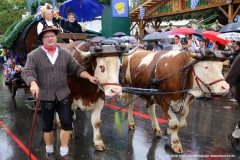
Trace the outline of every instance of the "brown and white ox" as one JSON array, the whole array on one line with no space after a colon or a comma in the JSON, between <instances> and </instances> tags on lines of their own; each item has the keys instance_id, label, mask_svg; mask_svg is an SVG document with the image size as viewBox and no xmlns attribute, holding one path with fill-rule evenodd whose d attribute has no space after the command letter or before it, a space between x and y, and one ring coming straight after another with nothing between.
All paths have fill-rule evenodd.
<instances>
[{"instance_id":1,"label":"brown and white ox","mask_svg":"<svg viewBox=\"0 0 240 160\"><path fill-rule=\"evenodd\" d=\"M100 127L101 121L100 117L104 104L105 96L113 97L122 94L122 88L118 81L119 74L120 60L118 54L111 55L104 57L93 55L89 52L90 46L94 46L88 42L83 42L77 41L72 43L66 44L64 43L59 45L66 49L70 51L76 60L81 64L85 64L86 70L90 75L98 77L99 83L103 86L99 86L90 82L89 80L78 77L74 75L69 75L67 81L68 79L68 85L71 91L70 98L72 104L73 116L73 122L76 118L74 107L76 105L83 111L92 111L91 117L91 121L93 128L93 134L94 132L93 138L95 149L101 151L106 150L104 143L100 134ZM135 51L131 51L133 52L124 53L122 54L127 55L131 54ZM74 138L74 132L73 130L71 137ZM57 122L59 125L59 119L57 115ZM76 50L73 49L75 46ZM90 57L92 59L89 61Z\"/></svg>"},{"instance_id":2,"label":"brown and white ox","mask_svg":"<svg viewBox=\"0 0 240 160\"><path fill-rule=\"evenodd\" d=\"M183 90L184 81L186 81L186 85L187 93L180 92L171 94L165 94L153 96L151 95L141 95L140 97L146 101L146 106L151 119L153 131L155 135L162 135L162 133L156 118L155 111L155 103L160 105L168 121L169 128L165 130L165 135L171 135L171 148L176 153L184 153L178 135L178 130L187 126L187 119L189 111L189 107L194 97L200 97L205 93L226 94L229 90L229 86L226 82L221 72L223 67L222 62L218 61L204 60L206 61L200 61L194 64L190 67L190 73L188 78L188 81L184 80L185 71L181 71L165 79L165 77L187 65L197 59L190 56L189 53L193 56L200 56L196 53L176 51L161 51L155 52L138 49L134 54L125 57L123 62L124 78L124 87L143 88L150 82L152 70L153 72L154 78L159 80L163 78L159 83L156 88L164 92L174 92ZM128 121L129 129L135 129L135 124L132 113L133 107L133 94L122 94L122 98L126 98L126 104L128 104ZM182 111L178 114L174 114L179 111L181 106L183 107ZM209 90L202 84L209 84ZM171 105L174 111L170 110L170 105ZM154 67L155 63L157 67ZM162 53L163 55L159 57ZM201 86L201 89L198 87Z\"/></svg>"}]
</instances>

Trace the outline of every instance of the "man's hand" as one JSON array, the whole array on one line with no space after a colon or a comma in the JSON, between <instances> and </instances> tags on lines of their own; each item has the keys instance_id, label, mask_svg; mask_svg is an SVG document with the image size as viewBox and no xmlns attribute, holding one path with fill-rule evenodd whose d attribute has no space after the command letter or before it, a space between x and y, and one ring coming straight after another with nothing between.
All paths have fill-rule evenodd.
<instances>
[{"instance_id":1,"label":"man's hand","mask_svg":"<svg viewBox=\"0 0 240 160\"><path fill-rule=\"evenodd\" d=\"M92 76L86 71L82 71L84 72L81 72L79 76L86 79L89 79L89 81L95 84L97 84L95 83L99 81L97 77L93 76Z\"/></svg>"},{"instance_id":2,"label":"man's hand","mask_svg":"<svg viewBox=\"0 0 240 160\"><path fill-rule=\"evenodd\" d=\"M29 84L31 85L30 90L32 94L35 98L36 99L38 99L39 89L39 88L36 82L34 81L33 81Z\"/></svg>"},{"instance_id":3,"label":"man's hand","mask_svg":"<svg viewBox=\"0 0 240 160\"><path fill-rule=\"evenodd\" d=\"M95 84L97 84L95 83L99 81L97 77L93 76L90 76L89 79L90 82Z\"/></svg>"}]
</instances>

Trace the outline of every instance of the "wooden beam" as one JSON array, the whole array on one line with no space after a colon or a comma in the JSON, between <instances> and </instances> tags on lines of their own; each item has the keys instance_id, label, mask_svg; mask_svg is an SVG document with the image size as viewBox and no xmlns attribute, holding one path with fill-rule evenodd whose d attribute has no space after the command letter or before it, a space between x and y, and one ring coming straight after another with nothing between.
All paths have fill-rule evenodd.
<instances>
[{"instance_id":1,"label":"wooden beam","mask_svg":"<svg viewBox=\"0 0 240 160\"><path fill-rule=\"evenodd\" d=\"M130 31L139 23L136 22L130 29Z\"/></svg>"},{"instance_id":2,"label":"wooden beam","mask_svg":"<svg viewBox=\"0 0 240 160\"><path fill-rule=\"evenodd\" d=\"M144 29L148 21L146 19L144 23L143 24Z\"/></svg>"},{"instance_id":3,"label":"wooden beam","mask_svg":"<svg viewBox=\"0 0 240 160\"><path fill-rule=\"evenodd\" d=\"M57 36L57 38L62 39L77 39L78 40L83 39L87 39L87 36L89 36L85 33L59 33Z\"/></svg>"},{"instance_id":4,"label":"wooden beam","mask_svg":"<svg viewBox=\"0 0 240 160\"><path fill-rule=\"evenodd\" d=\"M171 0L163 0L160 2L159 3L157 6L164 5L169 1ZM147 14L148 16L153 14L155 12L157 12L155 11L159 8L157 7L149 13ZM161 4L161 2L162 2L162 3Z\"/></svg>"},{"instance_id":5,"label":"wooden beam","mask_svg":"<svg viewBox=\"0 0 240 160\"><path fill-rule=\"evenodd\" d=\"M220 6L217 7L223 12L223 14L228 18L230 18L224 9Z\"/></svg>"},{"instance_id":6,"label":"wooden beam","mask_svg":"<svg viewBox=\"0 0 240 160\"><path fill-rule=\"evenodd\" d=\"M233 18L237 15L240 9L240 5L238 5L238 7L233 16Z\"/></svg>"},{"instance_id":7,"label":"wooden beam","mask_svg":"<svg viewBox=\"0 0 240 160\"><path fill-rule=\"evenodd\" d=\"M152 23L153 28L155 28L155 24L154 26L152 19L151 21L151 25Z\"/></svg>"},{"instance_id":8,"label":"wooden beam","mask_svg":"<svg viewBox=\"0 0 240 160\"><path fill-rule=\"evenodd\" d=\"M228 17L228 23L233 23L233 17L234 19L233 14L233 4L229 4L231 5L228 5L228 15L229 19Z\"/></svg>"},{"instance_id":9,"label":"wooden beam","mask_svg":"<svg viewBox=\"0 0 240 160\"><path fill-rule=\"evenodd\" d=\"M148 4L154 4L158 2L155 1L149 1Z\"/></svg>"},{"instance_id":10,"label":"wooden beam","mask_svg":"<svg viewBox=\"0 0 240 160\"><path fill-rule=\"evenodd\" d=\"M159 28L162 22L159 22L157 26L157 28Z\"/></svg>"},{"instance_id":11,"label":"wooden beam","mask_svg":"<svg viewBox=\"0 0 240 160\"><path fill-rule=\"evenodd\" d=\"M189 12L193 12L199 10L207 9L216 7L221 6L227 5L224 3L219 4L218 2L218 5L208 5L196 7L195 10L193 10L190 8L182 10L180 10L169 12L158 14L145 16L145 19L148 19L153 18L166 16L171 15L179 14Z\"/></svg>"}]
</instances>

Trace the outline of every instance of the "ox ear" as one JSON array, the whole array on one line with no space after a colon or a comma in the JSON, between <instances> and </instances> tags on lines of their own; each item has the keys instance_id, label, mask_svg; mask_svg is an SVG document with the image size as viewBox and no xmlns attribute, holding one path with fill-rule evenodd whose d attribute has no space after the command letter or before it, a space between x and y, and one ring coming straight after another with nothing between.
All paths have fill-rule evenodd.
<instances>
[{"instance_id":1,"label":"ox ear","mask_svg":"<svg viewBox=\"0 0 240 160\"><path fill-rule=\"evenodd\" d=\"M139 45L136 46L136 47L131 50L127 53L123 53L124 56L127 56L133 54L139 47Z\"/></svg>"},{"instance_id":2,"label":"ox ear","mask_svg":"<svg viewBox=\"0 0 240 160\"><path fill-rule=\"evenodd\" d=\"M194 58L198 58L203 56L199 53L195 53L190 50L188 50L189 55Z\"/></svg>"},{"instance_id":3,"label":"ox ear","mask_svg":"<svg viewBox=\"0 0 240 160\"><path fill-rule=\"evenodd\" d=\"M90 57L91 53L90 51L88 52L84 52L80 50L77 48L73 47L79 54L80 56L85 57Z\"/></svg>"}]
</instances>

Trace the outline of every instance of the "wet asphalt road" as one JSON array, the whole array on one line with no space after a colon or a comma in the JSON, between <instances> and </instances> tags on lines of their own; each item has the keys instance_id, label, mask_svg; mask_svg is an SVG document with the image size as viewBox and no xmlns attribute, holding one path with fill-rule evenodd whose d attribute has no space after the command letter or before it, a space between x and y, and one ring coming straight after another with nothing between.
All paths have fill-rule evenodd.
<instances>
[{"instance_id":1,"label":"wet asphalt road","mask_svg":"<svg viewBox=\"0 0 240 160\"><path fill-rule=\"evenodd\" d=\"M107 150L104 152L99 152L94 150L93 142L92 138L93 132L90 120L90 112L77 111L77 121L74 122L76 134L76 140L70 140L69 146L70 154L77 160L168 160L172 159L195 160L201 159L206 160L216 159L221 160L236 159L240 159L240 153L233 149L227 137L228 133L232 131L236 124L240 119L240 107L230 102L225 98L217 98L209 101L195 100L191 105L187 127L179 132L180 139L184 152L182 155L173 154L170 147L170 136L155 137L152 131L150 120L146 118L147 111L144 107L144 102L137 98L134 109L138 115L134 116L137 127L135 131L128 131L127 114L124 109L118 112L113 108L125 106L115 99L108 99L101 115L102 122L100 131ZM28 143L34 112L23 104L27 96L24 89L18 89L17 94L15 98L11 98L8 93L8 89L4 83L4 76L0 72L0 160L28 160ZM38 115L32 142L32 159L45 160L45 146L44 141L41 145L42 139L42 127L41 112ZM55 141L54 139L54 147L56 155L59 156L59 149L60 145L59 136L59 127L54 130ZM162 131L166 129L168 124L164 122L165 118L159 106L157 106L156 113L158 118L163 119L163 123L159 123Z\"/></svg>"}]
</instances>

